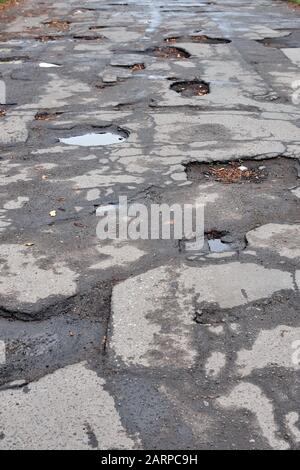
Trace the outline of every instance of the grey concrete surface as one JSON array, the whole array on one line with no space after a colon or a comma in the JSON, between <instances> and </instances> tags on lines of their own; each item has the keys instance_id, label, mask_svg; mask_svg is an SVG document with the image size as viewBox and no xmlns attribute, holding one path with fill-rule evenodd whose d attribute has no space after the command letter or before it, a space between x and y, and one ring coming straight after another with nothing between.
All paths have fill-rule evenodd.
<instances>
[{"instance_id":1,"label":"grey concrete surface","mask_svg":"<svg viewBox=\"0 0 300 470\"><path fill-rule=\"evenodd\" d=\"M112 1L92 0L84 1L26 0L0 13L0 389L0 449L300 449L300 333L299 302L300 280L299 202L300 152L300 63L299 59L300 9L278 0L245 1L147 0ZM199 252L187 252L184 240L99 240L96 233L98 206L117 205L119 196L127 196L130 202L204 205L206 242ZM100 131L119 132L122 140L106 146L66 145L70 138ZM255 170L259 175L233 182L215 177L211 168L236 168L231 162ZM170 85L182 81L205 80L211 91L205 96L177 93ZM187 56L159 57L153 52L156 47L178 47ZM213 251L209 236L216 232L230 247L224 252Z\"/></svg>"}]
</instances>

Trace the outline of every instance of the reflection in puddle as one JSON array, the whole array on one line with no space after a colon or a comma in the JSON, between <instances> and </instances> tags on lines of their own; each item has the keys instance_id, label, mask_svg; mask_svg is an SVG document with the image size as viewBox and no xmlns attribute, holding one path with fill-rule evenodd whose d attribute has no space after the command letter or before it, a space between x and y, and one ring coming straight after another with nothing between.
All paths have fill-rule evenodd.
<instances>
[{"instance_id":1,"label":"reflection in puddle","mask_svg":"<svg viewBox=\"0 0 300 470\"><path fill-rule=\"evenodd\" d=\"M115 133L109 132L105 132L103 133L89 133L84 135L67 138L60 139L60 143L61 142L68 145L82 146L86 147L101 146L111 145L124 142L126 140L127 136Z\"/></svg>"},{"instance_id":2,"label":"reflection in puddle","mask_svg":"<svg viewBox=\"0 0 300 470\"><path fill-rule=\"evenodd\" d=\"M222 242L221 239L211 239L207 240L209 247L210 251L214 253L220 253L233 250L232 249L232 244Z\"/></svg>"},{"instance_id":3,"label":"reflection in puddle","mask_svg":"<svg viewBox=\"0 0 300 470\"><path fill-rule=\"evenodd\" d=\"M45 63L41 62L43 63L39 63L39 67L42 68L48 68L61 67L60 65L49 63Z\"/></svg>"}]
</instances>

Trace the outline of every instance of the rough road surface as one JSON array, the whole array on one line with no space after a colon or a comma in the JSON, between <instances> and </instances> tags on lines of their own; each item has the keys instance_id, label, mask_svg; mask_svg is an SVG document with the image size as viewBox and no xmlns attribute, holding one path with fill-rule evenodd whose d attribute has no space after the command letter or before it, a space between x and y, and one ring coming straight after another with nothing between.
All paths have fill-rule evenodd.
<instances>
[{"instance_id":1,"label":"rough road surface","mask_svg":"<svg viewBox=\"0 0 300 470\"><path fill-rule=\"evenodd\" d=\"M299 300L300 278L299 147L300 97L300 11L284 2L265 0L177 0L80 1L28 0L1 12L0 55L0 198L0 261L0 449L144 449L279 449L300 448L300 323ZM96 237L97 207L117 203L120 195L138 203L204 203L206 242L200 253L187 251L183 240L101 241ZM91 146L68 145L70 138L104 130L120 134L115 145Z\"/></svg>"}]
</instances>

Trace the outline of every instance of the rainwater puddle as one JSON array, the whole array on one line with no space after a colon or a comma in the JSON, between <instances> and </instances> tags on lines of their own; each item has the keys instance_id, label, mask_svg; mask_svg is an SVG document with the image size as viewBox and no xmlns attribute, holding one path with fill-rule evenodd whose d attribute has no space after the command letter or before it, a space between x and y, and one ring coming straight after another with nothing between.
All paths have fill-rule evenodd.
<instances>
[{"instance_id":1,"label":"rainwater puddle","mask_svg":"<svg viewBox=\"0 0 300 470\"><path fill-rule=\"evenodd\" d=\"M0 61L0 65L4 64L5 65L18 65L23 64L26 59L22 58L1 58Z\"/></svg>"},{"instance_id":2,"label":"rainwater puddle","mask_svg":"<svg viewBox=\"0 0 300 470\"><path fill-rule=\"evenodd\" d=\"M229 251L232 251L232 244L228 243L224 243L221 239L211 239L207 241L209 246L210 252L217 253L221 253Z\"/></svg>"},{"instance_id":3,"label":"rainwater puddle","mask_svg":"<svg viewBox=\"0 0 300 470\"><path fill-rule=\"evenodd\" d=\"M39 63L39 67L42 68L52 68L61 67L61 65L49 63L45 63L41 62L43 63Z\"/></svg>"},{"instance_id":4,"label":"rainwater puddle","mask_svg":"<svg viewBox=\"0 0 300 470\"><path fill-rule=\"evenodd\" d=\"M61 143L68 145L81 146L85 147L104 146L118 144L125 142L129 135L123 131L122 133L112 132L90 133L82 135L66 138L59 139Z\"/></svg>"}]
</instances>

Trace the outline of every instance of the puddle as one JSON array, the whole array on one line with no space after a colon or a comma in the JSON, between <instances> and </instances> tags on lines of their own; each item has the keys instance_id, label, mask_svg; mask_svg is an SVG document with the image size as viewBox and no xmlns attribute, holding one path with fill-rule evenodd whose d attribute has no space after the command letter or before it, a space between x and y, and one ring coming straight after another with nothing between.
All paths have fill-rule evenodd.
<instances>
[{"instance_id":1,"label":"puddle","mask_svg":"<svg viewBox=\"0 0 300 470\"><path fill-rule=\"evenodd\" d=\"M209 246L210 252L216 253L220 253L233 250L232 249L232 244L222 242L222 240L220 239L211 239L213 240L208 240L208 244Z\"/></svg>"},{"instance_id":2,"label":"puddle","mask_svg":"<svg viewBox=\"0 0 300 470\"><path fill-rule=\"evenodd\" d=\"M220 162L210 163L190 162L184 166L187 175L187 179L191 181L208 180L210 179L219 182L226 184L243 183L260 183L267 178L268 174L266 167L260 161L248 161L244 162L240 161L239 162L233 161L235 162Z\"/></svg>"},{"instance_id":3,"label":"puddle","mask_svg":"<svg viewBox=\"0 0 300 470\"><path fill-rule=\"evenodd\" d=\"M191 36L177 36L169 37L165 39L165 42L169 43L186 42L194 42L213 45L220 44L227 44L231 43L231 40L222 38L217 38L211 37L204 35L193 35Z\"/></svg>"},{"instance_id":4,"label":"puddle","mask_svg":"<svg viewBox=\"0 0 300 470\"><path fill-rule=\"evenodd\" d=\"M148 49L146 52L159 58L171 58L178 59L189 58L192 56L188 52L183 49L175 47L155 47L157 48Z\"/></svg>"},{"instance_id":5,"label":"puddle","mask_svg":"<svg viewBox=\"0 0 300 470\"><path fill-rule=\"evenodd\" d=\"M28 60L28 57L10 57L6 58L1 58L0 60L0 64L5 64L5 65L9 64L16 65L23 64L25 60Z\"/></svg>"},{"instance_id":6,"label":"puddle","mask_svg":"<svg viewBox=\"0 0 300 470\"><path fill-rule=\"evenodd\" d=\"M39 67L42 68L50 68L61 67L61 65L49 63L45 63L41 62L43 63L39 63Z\"/></svg>"},{"instance_id":7,"label":"puddle","mask_svg":"<svg viewBox=\"0 0 300 470\"><path fill-rule=\"evenodd\" d=\"M232 238L229 233L225 231L221 231L213 229L205 233L205 239L207 243L210 253L222 253L231 251L235 251L237 249L237 245Z\"/></svg>"},{"instance_id":8,"label":"puddle","mask_svg":"<svg viewBox=\"0 0 300 470\"><path fill-rule=\"evenodd\" d=\"M125 142L129 136L129 132L123 131L105 131L97 133L93 132L82 135L75 136L67 138L63 138L59 139L60 142L69 145L88 147L101 146L106 146L110 145L119 144Z\"/></svg>"},{"instance_id":9,"label":"puddle","mask_svg":"<svg viewBox=\"0 0 300 470\"><path fill-rule=\"evenodd\" d=\"M210 90L209 84L201 80L194 80L190 81L182 81L171 84L170 89L180 94L185 97L196 96L203 96L209 94Z\"/></svg>"}]
</instances>

